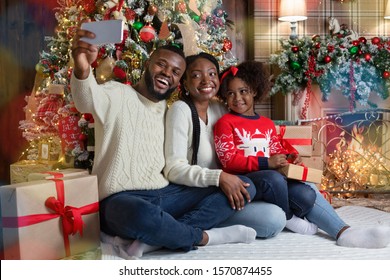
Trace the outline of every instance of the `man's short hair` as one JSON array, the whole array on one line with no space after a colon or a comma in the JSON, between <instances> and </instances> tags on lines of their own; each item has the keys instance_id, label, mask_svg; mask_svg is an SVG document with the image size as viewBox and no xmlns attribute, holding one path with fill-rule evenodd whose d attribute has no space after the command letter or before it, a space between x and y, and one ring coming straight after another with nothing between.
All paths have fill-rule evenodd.
<instances>
[{"instance_id":1,"label":"man's short hair","mask_svg":"<svg viewBox=\"0 0 390 280\"><path fill-rule=\"evenodd\" d=\"M166 50L171 51L179 55L185 60L186 58L184 53L182 49L176 46L172 45L164 45L159 47L154 51L153 51L152 55L160 50Z\"/></svg>"}]
</instances>

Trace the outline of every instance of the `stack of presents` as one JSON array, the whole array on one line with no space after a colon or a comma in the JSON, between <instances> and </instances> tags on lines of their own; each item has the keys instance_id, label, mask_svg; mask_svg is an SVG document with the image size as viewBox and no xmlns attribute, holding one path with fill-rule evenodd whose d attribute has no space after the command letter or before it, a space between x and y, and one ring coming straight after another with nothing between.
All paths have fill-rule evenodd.
<instances>
[{"instance_id":1,"label":"stack of presents","mask_svg":"<svg viewBox=\"0 0 390 280\"><path fill-rule=\"evenodd\" d=\"M0 187L1 207L0 249L2 259L38 259L43 260L67 258L71 256L96 249L100 246L99 211L97 179L96 175L90 175L88 171L83 169L71 169L53 170L55 162L18 161L10 166L11 178L11 185ZM299 153L303 159L304 166L291 165L281 170L287 177L316 183L320 183L322 175L322 158L313 154L312 135L312 126L286 125L281 124L276 127L285 146Z\"/></svg>"}]
</instances>

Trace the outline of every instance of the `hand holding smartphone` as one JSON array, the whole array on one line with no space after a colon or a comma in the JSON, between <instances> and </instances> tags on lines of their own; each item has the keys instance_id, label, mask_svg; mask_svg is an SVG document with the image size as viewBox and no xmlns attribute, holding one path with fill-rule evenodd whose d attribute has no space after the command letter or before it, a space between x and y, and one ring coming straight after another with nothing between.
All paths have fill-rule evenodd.
<instances>
[{"instance_id":1,"label":"hand holding smartphone","mask_svg":"<svg viewBox=\"0 0 390 280\"><path fill-rule=\"evenodd\" d=\"M122 42L123 38L123 20L101 20L103 21L86 22L82 23L80 29L87 30L94 33L96 37L92 39L91 38L83 37L79 39L90 44L97 45L101 45L105 44L114 43L113 44Z\"/></svg>"}]
</instances>

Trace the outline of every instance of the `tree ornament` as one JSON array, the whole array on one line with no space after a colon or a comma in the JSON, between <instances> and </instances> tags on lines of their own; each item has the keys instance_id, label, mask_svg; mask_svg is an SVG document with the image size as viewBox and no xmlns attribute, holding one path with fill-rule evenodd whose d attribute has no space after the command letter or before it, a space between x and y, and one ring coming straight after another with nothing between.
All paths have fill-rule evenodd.
<instances>
[{"instance_id":1,"label":"tree ornament","mask_svg":"<svg viewBox=\"0 0 390 280\"><path fill-rule=\"evenodd\" d=\"M316 34L314 35L310 38L314 41L317 41L321 39L320 36L321 35Z\"/></svg>"},{"instance_id":2,"label":"tree ornament","mask_svg":"<svg viewBox=\"0 0 390 280\"><path fill-rule=\"evenodd\" d=\"M113 72L116 77L120 80L125 80L126 78L126 73L121 67L117 66L116 65L113 69Z\"/></svg>"},{"instance_id":3,"label":"tree ornament","mask_svg":"<svg viewBox=\"0 0 390 280\"><path fill-rule=\"evenodd\" d=\"M330 63L332 60L330 56L328 55L327 54L324 58L324 62L326 63Z\"/></svg>"},{"instance_id":4,"label":"tree ornament","mask_svg":"<svg viewBox=\"0 0 390 280\"><path fill-rule=\"evenodd\" d=\"M372 57L370 53L366 53L365 55L364 53L364 57L366 61L370 61Z\"/></svg>"},{"instance_id":5,"label":"tree ornament","mask_svg":"<svg viewBox=\"0 0 390 280\"><path fill-rule=\"evenodd\" d=\"M94 12L95 12L96 5L95 0L83 0L81 4L86 13L91 14Z\"/></svg>"},{"instance_id":6,"label":"tree ornament","mask_svg":"<svg viewBox=\"0 0 390 280\"><path fill-rule=\"evenodd\" d=\"M291 49L292 52L297 53L299 51L299 47L297 46L292 46Z\"/></svg>"},{"instance_id":7,"label":"tree ornament","mask_svg":"<svg viewBox=\"0 0 390 280\"><path fill-rule=\"evenodd\" d=\"M328 45L327 48L328 52L333 52L335 50L335 46L331 45Z\"/></svg>"},{"instance_id":8,"label":"tree ornament","mask_svg":"<svg viewBox=\"0 0 390 280\"><path fill-rule=\"evenodd\" d=\"M185 2L183 1L179 1L176 6L176 10L180 13L185 13L183 14L187 13L187 7Z\"/></svg>"},{"instance_id":9,"label":"tree ornament","mask_svg":"<svg viewBox=\"0 0 390 280\"><path fill-rule=\"evenodd\" d=\"M190 18L196 22L197 23L199 23L200 19L200 16L193 12L190 12L189 14Z\"/></svg>"},{"instance_id":10,"label":"tree ornament","mask_svg":"<svg viewBox=\"0 0 390 280\"><path fill-rule=\"evenodd\" d=\"M316 42L315 45L315 46L316 49L320 49L321 47L321 43L320 42Z\"/></svg>"},{"instance_id":11,"label":"tree ornament","mask_svg":"<svg viewBox=\"0 0 390 280\"><path fill-rule=\"evenodd\" d=\"M225 52L230 51L232 48L232 43L229 39L225 38L223 44L223 48L221 49Z\"/></svg>"},{"instance_id":12,"label":"tree ornament","mask_svg":"<svg viewBox=\"0 0 390 280\"><path fill-rule=\"evenodd\" d=\"M364 37L360 37L359 40L361 43L366 44L367 43L367 39Z\"/></svg>"},{"instance_id":13,"label":"tree ornament","mask_svg":"<svg viewBox=\"0 0 390 280\"><path fill-rule=\"evenodd\" d=\"M153 16L158 12L158 8L155 4L151 4L148 8L148 10L147 10L149 15Z\"/></svg>"},{"instance_id":14,"label":"tree ornament","mask_svg":"<svg viewBox=\"0 0 390 280\"><path fill-rule=\"evenodd\" d=\"M352 54L353 55L358 53L359 48L356 46L354 46L349 49L350 54Z\"/></svg>"},{"instance_id":15,"label":"tree ornament","mask_svg":"<svg viewBox=\"0 0 390 280\"><path fill-rule=\"evenodd\" d=\"M359 40L354 40L352 43L353 46L359 46L360 42Z\"/></svg>"},{"instance_id":16,"label":"tree ornament","mask_svg":"<svg viewBox=\"0 0 390 280\"><path fill-rule=\"evenodd\" d=\"M290 64L291 68L294 70L299 70L301 68L301 64L300 63L296 61L292 61Z\"/></svg>"},{"instance_id":17,"label":"tree ornament","mask_svg":"<svg viewBox=\"0 0 390 280\"><path fill-rule=\"evenodd\" d=\"M382 76L383 76L384 79L388 79L390 76L390 72L388 71L384 71Z\"/></svg>"},{"instance_id":18,"label":"tree ornament","mask_svg":"<svg viewBox=\"0 0 390 280\"><path fill-rule=\"evenodd\" d=\"M143 23L139 21L135 21L132 26L135 30L140 31L144 25Z\"/></svg>"},{"instance_id":19,"label":"tree ornament","mask_svg":"<svg viewBox=\"0 0 390 280\"><path fill-rule=\"evenodd\" d=\"M148 24L141 28L141 29L139 33L139 36L142 41L146 43L150 42L155 39L157 35L155 29L150 25Z\"/></svg>"},{"instance_id":20,"label":"tree ornament","mask_svg":"<svg viewBox=\"0 0 390 280\"><path fill-rule=\"evenodd\" d=\"M371 40L372 44L377 45L381 42L381 39L378 37L373 37Z\"/></svg>"}]
</instances>

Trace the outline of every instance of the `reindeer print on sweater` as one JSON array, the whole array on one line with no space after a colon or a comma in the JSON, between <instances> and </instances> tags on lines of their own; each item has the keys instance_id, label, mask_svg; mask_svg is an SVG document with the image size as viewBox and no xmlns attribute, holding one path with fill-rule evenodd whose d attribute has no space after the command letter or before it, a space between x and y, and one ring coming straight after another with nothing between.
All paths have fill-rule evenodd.
<instances>
[{"instance_id":1,"label":"reindeer print on sweater","mask_svg":"<svg viewBox=\"0 0 390 280\"><path fill-rule=\"evenodd\" d=\"M289 153L281 146L274 123L270 119L258 115L252 116L246 116L230 113L225 115L215 124L214 131L214 140L217 154L224 171L235 174L239 174L250 172L267 168L268 164L266 159L275 154L285 154Z\"/></svg>"}]
</instances>

